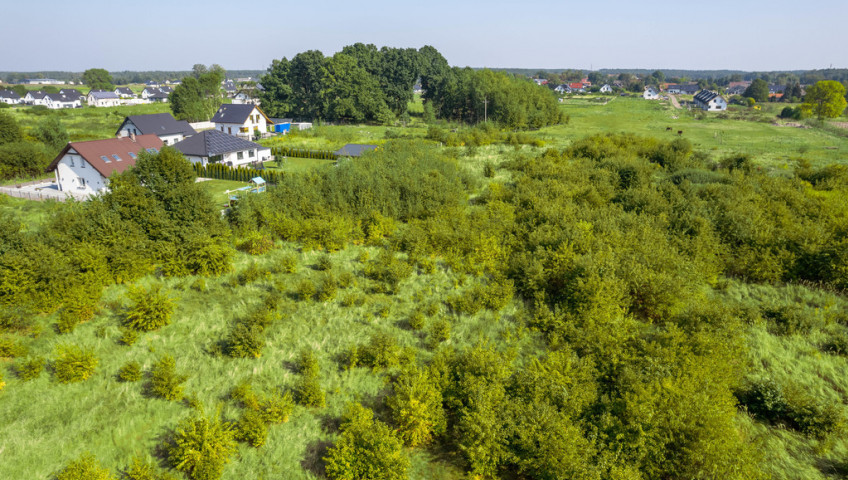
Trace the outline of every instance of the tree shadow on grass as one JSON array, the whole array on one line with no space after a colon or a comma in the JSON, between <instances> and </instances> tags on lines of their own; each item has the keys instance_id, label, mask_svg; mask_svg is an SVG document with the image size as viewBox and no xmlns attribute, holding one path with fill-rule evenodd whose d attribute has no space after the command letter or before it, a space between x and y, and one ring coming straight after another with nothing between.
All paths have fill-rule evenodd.
<instances>
[{"instance_id":1,"label":"tree shadow on grass","mask_svg":"<svg viewBox=\"0 0 848 480\"><path fill-rule=\"evenodd\" d=\"M315 441L308 444L307 446L300 464L303 469L322 479L326 478L326 464L323 459L326 455L328 450L334 443L327 441Z\"/></svg>"}]
</instances>

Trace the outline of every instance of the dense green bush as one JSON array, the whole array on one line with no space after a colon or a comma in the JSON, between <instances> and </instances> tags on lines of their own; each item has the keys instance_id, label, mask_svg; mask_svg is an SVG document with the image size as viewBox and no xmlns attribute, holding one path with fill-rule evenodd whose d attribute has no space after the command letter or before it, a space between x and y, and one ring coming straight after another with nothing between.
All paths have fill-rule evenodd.
<instances>
[{"instance_id":1,"label":"dense green bush","mask_svg":"<svg viewBox=\"0 0 848 480\"><path fill-rule=\"evenodd\" d=\"M324 392L317 377L311 376L304 376L294 385L294 396L297 403L303 406L319 408L324 406L326 401Z\"/></svg>"},{"instance_id":2,"label":"dense green bush","mask_svg":"<svg viewBox=\"0 0 848 480\"><path fill-rule=\"evenodd\" d=\"M2 335L0 338L0 358L12 358L25 356L28 350L25 345L21 343L19 339L12 336Z\"/></svg>"},{"instance_id":3,"label":"dense green bush","mask_svg":"<svg viewBox=\"0 0 848 480\"><path fill-rule=\"evenodd\" d=\"M25 381L36 379L40 376L44 368L45 359L38 357L30 358L22 361L16 365L16 373L18 377Z\"/></svg>"},{"instance_id":4,"label":"dense green bush","mask_svg":"<svg viewBox=\"0 0 848 480\"><path fill-rule=\"evenodd\" d=\"M292 254L287 254L280 259L280 266L281 270L285 273L296 273L297 269L297 259L296 255Z\"/></svg>"},{"instance_id":5,"label":"dense green bush","mask_svg":"<svg viewBox=\"0 0 848 480\"><path fill-rule=\"evenodd\" d=\"M188 379L187 375L181 374L176 371L176 364L174 358L168 354L160 358L153 366L150 373L150 393L154 396L173 401L180 400L183 398L184 390L183 383Z\"/></svg>"},{"instance_id":6,"label":"dense green bush","mask_svg":"<svg viewBox=\"0 0 848 480\"><path fill-rule=\"evenodd\" d=\"M84 349L80 347L72 345L62 345L57 348L57 355L52 364L55 378L61 383L72 383L86 380L93 374L98 364L98 360L92 349Z\"/></svg>"},{"instance_id":7,"label":"dense green bush","mask_svg":"<svg viewBox=\"0 0 848 480\"><path fill-rule=\"evenodd\" d=\"M308 279L302 279L298 284L296 288L296 292L298 297L301 301L306 301L312 299L315 294L317 290L315 284L312 280Z\"/></svg>"},{"instance_id":8,"label":"dense green bush","mask_svg":"<svg viewBox=\"0 0 848 480\"><path fill-rule=\"evenodd\" d=\"M264 329L262 326L250 325L243 323L237 323L231 329L225 341L227 355L236 358L258 358L260 355L265 342L264 333Z\"/></svg>"},{"instance_id":9,"label":"dense green bush","mask_svg":"<svg viewBox=\"0 0 848 480\"><path fill-rule=\"evenodd\" d=\"M397 427L397 432L405 444L413 447L427 444L444 432L446 425L445 415L442 406L442 395L426 371L416 370L410 370L402 373L393 384L393 395L387 398L386 403L391 411L393 420Z\"/></svg>"},{"instance_id":10,"label":"dense green bush","mask_svg":"<svg viewBox=\"0 0 848 480\"><path fill-rule=\"evenodd\" d=\"M181 421L174 430L171 437L164 446L171 467L185 473L191 480L216 480L221 478L224 468L237 450L233 425L223 421L220 417L207 417L200 412Z\"/></svg>"},{"instance_id":11,"label":"dense green bush","mask_svg":"<svg viewBox=\"0 0 848 480\"><path fill-rule=\"evenodd\" d=\"M257 232L250 232L241 242L238 247L241 250L252 255L259 255L269 252L274 246L274 242L268 235Z\"/></svg>"},{"instance_id":12,"label":"dense green bush","mask_svg":"<svg viewBox=\"0 0 848 480\"><path fill-rule=\"evenodd\" d=\"M781 424L811 436L819 438L824 438L841 427L844 421L841 417L841 413L831 404L823 404L797 387L793 386L786 387L770 379L752 382L736 394L740 402L750 414L759 419L776 424Z\"/></svg>"},{"instance_id":13,"label":"dense green bush","mask_svg":"<svg viewBox=\"0 0 848 480\"><path fill-rule=\"evenodd\" d=\"M136 361L131 361L122 366L119 370L117 375L120 380L124 382L134 382L138 381L142 379L142 372L140 363Z\"/></svg>"},{"instance_id":14,"label":"dense green bush","mask_svg":"<svg viewBox=\"0 0 848 480\"><path fill-rule=\"evenodd\" d=\"M263 446L267 438L268 432L267 426L262 414L254 410L245 410L242 414L235 426L235 438L240 441L246 442L251 446L257 448Z\"/></svg>"},{"instance_id":15,"label":"dense green bush","mask_svg":"<svg viewBox=\"0 0 848 480\"><path fill-rule=\"evenodd\" d=\"M327 477L336 480L358 480L375 479L398 480L407 478L407 472L410 463L403 451L403 443L394 434L388 426L381 422L373 419L373 413L359 404L349 406L344 416L348 419L341 424L341 436L334 446L329 448L324 458ZM350 412L355 409L360 412Z\"/></svg>"},{"instance_id":16,"label":"dense green bush","mask_svg":"<svg viewBox=\"0 0 848 480\"><path fill-rule=\"evenodd\" d=\"M163 291L162 285L157 284L148 289L138 288L131 288L128 292L131 304L124 317L125 326L138 331L152 331L169 324L175 305L174 299L169 296L167 291Z\"/></svg>"},{"instance_id":17,"label":"dense green bush","mask_svg":"<svg viewBox=\"0 0 848 480\"><path fill-rule=\"evenodd\" d=\"M155 465L144 460L138 457L134 457L131 464L122 472L126 480L176 480L176 477L167 472L161 472Z\"/></svg>"},{"instance_id":18,"label":"dense green bush","mask_svg":"<svg viewBox=\"0 0 848 480\"><path fill-rule=\"evenodd\" d=\"M59 472L56 475L56 480L117 480L116 476L112 474L109 470L101 466L91 453L86 453L76 460L71 462Z\"/></svg>"}]
</instances>

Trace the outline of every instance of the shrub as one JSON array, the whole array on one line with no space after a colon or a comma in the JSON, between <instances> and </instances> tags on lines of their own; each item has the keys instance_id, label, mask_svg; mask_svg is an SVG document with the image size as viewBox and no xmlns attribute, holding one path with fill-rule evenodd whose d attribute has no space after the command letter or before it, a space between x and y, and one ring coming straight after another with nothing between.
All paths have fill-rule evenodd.
<instances>
[{"instance_id":1,"label":"shrub","mask_svg":"<svg viewBox=\"0 0 848 480\"><path fill-rule=\"evenodd\" d=\"M239 403L242 407L255 410L259 408L259 401L249 382L245 380L232 389L230 393L230 398Z\"/></svg>"},{"instance_id":2,"label":"shrub","mask_svg":"<svg viewBox=\"0 0 848 480\"><path fill-rule=\"evenodd\" d=\"M422 312L416 311L409 317L408 322L410 328L414 330L419 331L423 329L425 325L425 317Z\"/></svg>"},{"instance_id":3,"label":"shrub","mask_svg":"<svg viewBox=\"0 0 848 480\"><path fill-rule=\"evenodd\" d=\"M202 293L207 291L207 284L205 278L201 277L197 277L192 283L190 288L195 291Z\"/></svg>"},{"instance_id":4,"label":"shrub","mask_svg":"<svg viewBox=\"0 0 848 480\"><path fill-rule=\"evenodd\" d=\"M280 266L281 270L285 273L296 273L297 269L297 258L295 254L287 254L281 258L280 262Z\"/></svg>"},{"instance_id":5,"label":"shrub","mask_svg":"<svg viewBox=\"0 0 848 480\"><path fill-rule=\"evenodd\" d=\"M397 426L397 432L406 445L414 447L427 444L437 435L443 433L446 426L445 414L442 405L442 396L435 384L424 371L414 370L405 372L393 384L394 394L386 399L386 404L391 409L392 418Z\"/></svg>"},{"instance_id":6,"label":"shrub","mask_svg":"<svg viewBox=\"0 0 848 480\"><path fill-rule=\"evenodd\" d=\"M305 376L310 376L314 377L319 375L320 368L316 357L314 353L311 349L305 348L300 351L296 360L298 372Z\"/></svg>"},{"instance_id":7,"label":"shrub","mask_svg":"<svg viewBox=\"0 0 848 480\"><path fill-rule=\"evenodd\" d=\"M323 407L325 404L325 394L321 387L317 377L313 376L304 376L295 386L294 390L295 398L298 404L308 407Z\"/></svg>"},{"instance_id":8,"label":"shrub","mask_svg":"<svg viewBox=\"0 0 848 480\"><path fill-rule=\"evenodd\" d=\"M140 336L140 332L129 327L123 327L121 330L121 335L119 339L119 342L125 345L130 346L136 342Z\"/></svg>"},{"instance_id":9,"label":"shrub","mask_svg":"<svg viewBox=\"0 0 848 480\"><path fill-rule=\"evenodd\" d=\"M97 300L92 298L86 298L81 295L71 295L59 313L59 318L57 322L57 330L62 334L72 332L78 324L91 320L96 313L97 305Z\"/></svg>"},{"instance_id":10,"label":"shrub","mask_svg":"<svg viewBox=\"0 0 848 480\"><path fill-rule=\"evenodd\" d=\"M3 335L5 336L0 336L0 358L14 358L23 356L27 354L28 349L13 337Z\"/></svg>"},{"instance_id":11,"label":"shrub","mask_svg":"<svg viewBox=\"0 0 848 480\"><path fill-rule=\"evenodd\" d=\"M365 296L359 293L350 293L344 296L340 302L342 306L347 307L356 306L360 306L364 305L365 301Z\"/></svg>"},{"instance_id":12,"label":"shrub","mask_svg":"<svg viewBox=\"0 0 848 480\"><path fill-rule=\"evenodd\" d=\"M840 332L833 333L828 341L822 345L822 350L826 352L832 353L837 355L848 356L848 335L843 331L838 331Z\"/></svg>"},{"instance_id":13,"label":"shrub","mask_svg":"<svg viewBox=\"0 0 848 480\"><path fill-rule=\"evenodd\" d=\"M59 347L57 357L53 362L54 377L61 383L72 383L86 380L93 374L98 364L98 360L93 351L89 349L83 349L77 346L69 345L64 345Z\"/></svg>"},{"instance_id":14,"label":"shrub","mask_svg":"<svg viewBox=\"0 0 848 480\"><path fill-rule=\"evenodd\" d=\"M326 254L320 256L317 260L316 265L316 269L322 271L328 271L332 269L333 265L332 260L330 256Z\"/></svg>"},{"instance_id":15,"label":"shrub","mask_svg":"<svg viewBox=\"0 0 848 480\"><path fill-rule=\"evenodd\" d=\"M328 450L325 458L327 475L330 479L361 480L369 479L398 480L407 478L407 470L409 466L409 459L404 455L403 444L384 423L373 420L371 411L358 406L363 413L355 414L345 413L349 419L341 425L342 434L336 444Z\"/></svg>"},{"instance_id":16,"label":"shrub","mask_svg":"<svg viewBox=\"0 0 848 480\"><path fill-rule=\"evenodd\" d=\"M376 369L390 368L398 366L400 362L401 349L394 337L385 333L377 333L372 336L368 344L358 347L358 356L360 364Z\"/></svg>"},{"instance_id":17,"label":"shrub","mask_svg":"<svg viewBox=\"0 0 848 480\"><path fill-rule=\"evenodd\" d=\"M237 278L238 284L243 286L253 282L257 281L267 276L269 273L260 267L256 263L252 263L240 273L239 273Z\"/></svg>"},{"instance_id":18,"label":"shrub","mask_svg":"<svg viewBox=\"0 0 848 480\"><path fill-rule=\"evenodd\" d=\"M44 367L44 359L39 357L28 359L19 363L16 368L17 376L25 381L36 379L41 375Z\"/></svg>"},{"instance_id":19,"label":"shrub","mask_svg":"<svg viewBox=\"0 0 848 480\"><path fill-rule=\"evenodd\" d=\"M299 282L296 290L298 297L301 301L305 301L310 299L314 296L316 292L316 288L315 283L308 279L304 279Z\"/></svg>"},{"instance_id":20,"label":"shrub","mask_svg":"<svg viewBox=\"0 0 848 480\"><path fill-rule=\"evenodd\" d=\"M413 268L410 264L396 257L393 252L384 249L375 260L367 263L363 271L366 277L378 282L377 290L382 292L391 294L396 293L400 283L402 281L411 275Z\"/></svg>"},{"instance_id":21,"label":"shrub","mask_svg":"<svg viewBox=\"0 0 848 480\"><path fill-rule=\"evenodd\" d=\"M338 278L338 286L343 289L347 288L351 286L355 285L356 281L355 276L350 272L345 271L340 274Z\"/></svg>"},{"instance_id":22,"label":"shrub","mask_svg":"<svg viewBox=\"0 0 848 480\"><path fill-rule=\"evenodd\" d=\"M429 337L431 345L435 346L450 339L451 325L445 318L438 318L431 323Z\"/></svg>"},{"instance_id":23,"label":"shrub","mask_svg":"<svg viewBox=\"0 0 848 480\"><path fill-rule=\"evenodd\" d=\"M806 334L810 332L815 325L815 319L813 315L805 311L802 307L795 305L788 305L779 307L763 309L763 317L771 322L776 333L783 335Z\"/></svg>"},{"instance_id":24,"label":"shrub","mask_svg":"<svg viewBox=\"0 0 848 480\"><path fill-rule=\"evenodd\" d=\"M487 178L492 178L495 176L496 172L495 166L490 162L486 162L484 165L483 170L483 175Z\"/></svg>"},{"instance_id":25,"label":"shrub","mask_svg":"<svg viewBox=\"0 0 848 480\"><path fill-rule=\"evenodd\" d=\"M56 480L117 480L117 477L108 470L100 465L91 453L85 453L76 460L71 462L56 475Z\"/></svg>"},{"instance_id":26,"label":"shrub","mask_svg":"<svg viewBox=\"0 0 848 480\"><path fill-rule=\"evenodd\" d=\"M242 414L236 425L236 439L244 442L256 448L264 445L268 434L268 429L261 414L254 410L245 410Z\"/></svg>"},{"instance_id":27,"label":"shrub","mask_svg":"<svg viewBox=\"0 0 848 480\"><path fill-rule=\"evenodd\" d=\"M294 406L294 402L290 393L286 392L282 394L276 393L264 398L259 402L258 411L262 417L263 421L269 424L275 424L284 423L288 421Z\"/></svg>"},{"instance_id":28,"label":"shrub","mask_svg":"<svg viewBox=\"0 0 848 480\"><path fill-rule=\"evenodd\" d=\"M169 473L161 472L153 464L149 463L138 457L134 457L131 464L124 470L123 475L126 480L176 480L176 478Z\"/></svg>"},{"instance_id":29,"label":"shrub","mask_svg":"<svg viewBox=\"0 0 848 480\"><path fill-rule=\"evenodd\" d=\"M163 290L161 285L157 284L146 290L139 288L131 288L127 294L132 303L125 316L124 323L127 327L140 331L150 331L155 330L170 323L170 318L174 309L174 300Z\"/></svg>"},{"instance_id":30,"label":"shrub","mask_svg":"<svg viewBox=\"0 0 848 480\"><path fill-rule=\"evenodd\" d=\"M338 283L332 273L328 272L321 279L318 288L318 292L317 296L319 301L328 301L333 299L336 295L338 287Z\"/></svg>"},{"instance_id":31,"label":"shrub","mask_svg":"<svg viewBox=\"0 0 848 480\"><path fill-rule=\"evenodd\" d=\"M252 325L248 325L244 323L237 323L231 330L226 340L226 351L229 356L235 358L258 358L264 345L264 328L259 326Z\"/></svg>"},{"instance_id":32,"label":"shrub","mask_svg":"<svg viewBox=\"0 0 848 480\"><path fill-rule=\"evenodd\" d=\"M120 368L118 372L118 377L121 381L126 382L136 382L142 379L142 374L141 365L136 361L132 361L127 363Z\"/></svg>"},{"instance_id":33,"label":"shrub","mask_svg":"<svg viewBox=\"0 0 848 480\"><path fill-rule=\"evenodd\" d=\"M740 403L745 406L750 414L762 420L775 424L783 424L802 433L821 439L840 428L842 422L840 412L835 406L822 404L815 398L810 396L800 388L792 385L785 387L770 379L750 383L746 388L737 394Z\"/></svg>"},{"instance_id":34,"label":"shrub","mask_svg":"<svg viewBox=\"0 0 848 480\"><path fill-rule=\"evenodd\" d=\"M183 399L184 388L182 384L186 381L188 376L176 373L175 361L172 356L167 355L160 358L151 370L151 375L150 392L155 396L172 401Z\"/></svg>"},{"instance_id":35,"label":"shrub","mask_svg":"<svg viewBox=\"0 0 848 480\"><path fill-rule=\"evenodd\" d=\"M182 420L175 429L171 438L164 446L170 466L185 473L191 480L215 480L220 478L226 465L237 450L237 446L232 425L221 420L219 416L215 418L209 418L200 413Z\"/></svg>"},{"instance_id":36,"label":"shrub","mask_svg":"<svg viewBox=\"0 0 848 480\"><path fill-rule=\"evenodd\" d=\"M252 232L248 233L246 238L238 245L238 249L252 255L259 255L269 252L274 246L274 242L270 236L253 230Z\"/></svg>"}]
</instances>

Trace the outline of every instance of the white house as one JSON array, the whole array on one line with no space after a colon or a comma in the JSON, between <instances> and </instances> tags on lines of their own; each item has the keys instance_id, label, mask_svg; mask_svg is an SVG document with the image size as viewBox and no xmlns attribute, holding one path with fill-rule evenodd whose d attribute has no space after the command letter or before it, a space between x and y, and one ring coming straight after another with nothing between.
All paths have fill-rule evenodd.
<instances>
[{"instance_id":1,"label":"white house","mask_svg":"<svg viewBox=\"0 0 848 480\"><path fill-rule=\"evenodd\" d=\"M82 102L86 101L86 96L76 89L72 89L63 89L59 90L59 93L67 97L72 100L78 100Z\"/></svg>"},{"instance_id":2,"label":"white house","mask_svg":"<svg viewBox=\"0 0 848 480\"><path fill-rule=\"evenodd\" d=\"M166 103L168 99L171 89L168 87L161 88L155 87L146 87L141 93L141 98L149 102L159 102ZM168 88L168 90L164 90L164 88Z\"/></svg>"},{"instance_id":3,"label":"white house","mask_svg":"<svg viewBox=\"0 0 848 480\"><path fill-rule=\"evenodd\" d=\"M600 93L612 93L613 91L612 87L608 84L604 84L599 90Z\"/></svg>"},{"instance_id":4,"label":"white house","mask_svg":"<svg viewBox=\"0 0 848 480\"><path fill-rule=\"evenodd\" d=\"M173 148L183 153L186 158L193 163L200 163L205 166L210 163L221 163L228 166L239 167L258 162L264 162L272 159L270 148L262 146L253 142L216 130L206 130L190 137L174 145Z\"/></svg>"},{"instance_id":5,"label":"white house","mask_svg":"<svg viewBox=\"0 0 848 480\"><path fill-rule=\"evenodd\" d=\"M9 90L0 90L0 102L8 104L17 104L22 103L22 99L15 91Z\"/></svg>"},{"instance_id":6,"label":"white house","mask_svg":"<svg viewBox=\"0 0 848 480\"><path fill-rule=\"evenodd\" d=\"M123 99L135 98L135 95L133 91L128 87L116 87L115 91L114 91L116 95Z\"/></svg>"},{"instance_id":7,"label":"white house","mask_svg":"<svg viewBox=\"0 0 848 480\"><path fill-rule=\"evenodd\" d=\"M45 96L48 95L44 92L39 90L40 91L28 91L23 99L23 103L30 105L46 105Z\"/></svg>"},{"instance_id":8,"label":"white house","mask_svg":"<svg viewBox=\"0 0 848 480\"><path fill-rule=\"evenodd\" d=\"M222 104L214 116L211 120L214 124L216 130L232 135L248 138L258 133L264 133L268 131L268 126L274 123L259 107L252 104Z\"/></svg>"},{"instance_id":9,"label":"white house","mask_svg":"<svg viewBox=\"0 0 848 480\"><path fill-rule=\"evenodd\" d=\"M694 102L698 108L708 111L723 111L727 109L727 101L716 92L707 90L703 90L694 96Z\"/></svg>"},{"instance_id":10,"label":"white house","mask_svg":"<svg viewBox=\"0 0 848 480\"><path fill-rule=\"evenodd\" d=\"M128 137L79 142L70 142L51 163L46 171L55 171L56 180L59 190L86 195L99 193L108 188L110 176L114 173L120 173L134 165L138 155L143 149L155 153L164 145L156 135L141 135Z\"/></svg>"},{"instance_id":11,"label":"white house","mask_svg":"<svg viewBox=\"0 0 848 480\"><path fill-rule=\"evenodd\" d=\"M647 100L657 100L659 99L659 95L657 91L652 87L646 87L643 93L643 98Z\"/></svg>"},{"instance_id":12,"label":"white house","mask_svg":"<svg viewBox=\"0 0 848 480\"><path fill-rule=\"evenodd\" d=\"M45 104L48 108L52 109L73 108L81 107L81 101L79 97L72 98L66 95L59 93L53 94L46 94L44 98Z\"/></svg>"},{"instance_id":13,"label":"white house","mask_svg":"<svg viewBox=\"0 0 848 480\"><path fill-rule=\"evenodd\" d=\"M87 99L88 106L105 107L120 106L120 100L117 94L113 91L93 90L89 92Z\"/></svg>"},{"instance_id":14,"label":"white house","mask_svg":"<svg viewBox=\"0 0 848 480\"><path fill-rule=\"evenodd\" d=\"M178 121L169 113L161 113L159 114L137 115L127 116L116 132L116 136L121 137L127 137L133 135L144 135L153 134L158 136L165 145L173 145L197 133L187 121Z\"/></svg>"}]
</instances>

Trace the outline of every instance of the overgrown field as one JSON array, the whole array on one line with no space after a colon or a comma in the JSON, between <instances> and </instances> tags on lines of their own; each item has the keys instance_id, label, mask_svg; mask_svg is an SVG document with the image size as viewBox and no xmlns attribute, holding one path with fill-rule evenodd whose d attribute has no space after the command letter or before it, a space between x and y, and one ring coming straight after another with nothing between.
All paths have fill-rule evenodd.
<instances>
[{"instance_id":1,"label":"overgrown field","mask_svg":"<svg viewBox=\"0 0 848 480\"><path fill-rule=\"evenodd\" d=\"M190 166L171 149L141 157L138 167L114 179L112 192L84 205L0 201L0 478L93 477L97 465L132 479L196 478L639 479L670 478L733 479L783 478L834 479L847 476L848 350L848 167L815 143L821 131L793 129L810 147L803 155L776 149L760 156L709 143L714 125L747 126L767 138L790 129L748 121L665 117L674 112L657 103L617 97L607 104L563 105L571 123L534 132L506 132L490 127L321 127L276 141L299 148L334 149L345 143L381 143L379 151L333 166L299 165L264 194L246 195L223 219L218 216L226 191L242 184L218 181L195 183ZM642 133L581 136L620 129ZM685 133L665 135L665 123ZM822 145L845 140L826 135Z\"/></svg>"}]
</instances>

